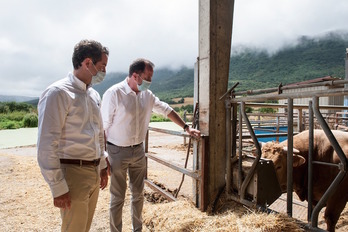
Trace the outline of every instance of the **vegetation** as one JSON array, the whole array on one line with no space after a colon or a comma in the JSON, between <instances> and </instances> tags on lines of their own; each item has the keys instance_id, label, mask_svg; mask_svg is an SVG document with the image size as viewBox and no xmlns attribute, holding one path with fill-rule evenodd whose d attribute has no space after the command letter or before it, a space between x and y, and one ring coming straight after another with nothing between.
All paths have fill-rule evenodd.
<instances>
[{"instance_id":1,"label":"vegetation","mask_svg":"<svg viewBox=\"0 0 348 232\"><path fill-rule=\"evenodd\" d=\"M184 118L185 111L187 113L193 113L193 105L184 105L180 107L174 107L173 109L179 114L181 118ZM164 116L157 114L153 113L151 118L150 122L159 122L170 121L170 119L164 117ZM176 103L175 101L174 103ZM180 104L180 101L179 102Z\"/></svg>"},{"instance_id":2,"label":"vegetation","mask_svg":"<svg viewBox=\"0 0 348 232\"><path fill-rule=\"evenodd\" d=\"M330 75L334 77L344 78L345 74L345 66L344 61L346 48L348 47L348 33L330 33L324 36L313 38L303 36L298 39L295 45L285 47L272 54L265 50L247 48L237 49L232 47L232 56L230 60L229 81L229 85L226 90L238 81L239 83L235 91L239 91L275 87L282 83L283 85L326 76ZM194 72L193 68L184 67L179 70L172 70L165 68L155 70L150 90L161 99L171 104L171 99L180 97L192 97L194 88ZM112 85L125 79L127 73L110 73L102 83L94 87L102 96L106 89Z\"/></svg>"},{"instance_id":3,"label":"vegetation","mask_svg":"<svg viewBox=\"0 0 348 232\"><path fill-rule=\"evenodd\" d=\"M276 52L271 54L265 50L246 48L238 49L232 48L232 56L230 60L229 81L226 90L237 82L240 82L235 91L251 90L275 87L282 83L283 85L321 77L329 76L344 78L345 74L345 52L348 45L348 33L330 33L324 36L313 38L303 36L299 38L295 45L285 47ZM162 100L170 104L183 103L185 97L192 97L194 89L194 72L193 68L183 67L179 70L172 70L167 68L155 69L150 90ZM35 110L28 104L9 102L11 103L0 103L0 129L9 128L16 128L24 126L31 126L35 125ZM102 83L95 86L95 88L99 93L102 96L109 87L125 79L128 73L108 73L106 78ZM183 115L184 110L191 114L193 110L192 104L174 108ZM168 120L155 114L150 121ZM259 109L263 112L273 112L273 109ZM32 104L37 104L38 100L33 100ZM173 98L182 98L178 101L174 101ZM14 107L19 109L14 110Z\"/></svg>"},{"instance_id":4,"label":"vegetation","mask_svg":"<svg viewBox=\"0 0 348 232\"><path fill-rule=\"evenodd\" d=\"M150 122L161 122L170 121L170 119L166 118L163 116L159 114L153 113L151 117Z\"/></svg>"},{"instance_id":5,"label":"vegetation","mask_svg":"<svg viewBox=\"0 0 348 232\"><path fill-rule=\"evenodd\" d=\"M302 37L298 39L297 44L293 46L286 47L273 54L269 54L266 50L258 50L246 48L241 50L233 55L230 60L229 85L231 86L237 82L240 83L236 90L248 90L275 87L282 83L283 85L311 79L328 76L343 78L345 77L345 51L348 46L348 34L329 33L325 36L317 38Z\"/></svg>"},{"instance_id":6,"label":"vegetation","mask_svg":"<svg viewBox=\"0 0 348 232\"><path fill-rule=\"evenodd\" d=\"M6 102L0 102L0 129L16 129L24 127L37 127L38 123L38 120L37 111L35 107L31 105L26 103Z\"/></svg>"}]
</instances>

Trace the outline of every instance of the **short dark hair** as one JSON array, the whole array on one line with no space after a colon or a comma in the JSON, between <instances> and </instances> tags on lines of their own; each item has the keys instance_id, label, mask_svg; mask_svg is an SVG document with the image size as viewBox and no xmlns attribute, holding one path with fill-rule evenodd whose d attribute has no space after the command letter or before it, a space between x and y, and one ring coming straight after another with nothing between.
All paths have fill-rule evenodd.
<instances>
[{"instance_id":1,"label":"short dark hair","mask_svg":"<svg viewBox=\"0 0 348 232\"><path fill-rule=\"evenodd\" d=\"M129 78L134 72L139 74L140 73L144 72L146 67L150 67L153 70L155 66L152 62L146 59L142 58L139 58L134 61L133 61L129 67Z\"/></svg>"},{"instance_id":2,"label":"short dark hair","mask_svg":"<svg viewBox=\"0 0 348 232\"><path fill-rule=\"evenodd\" d=\"M79 68L80 67L82 62L87 58L91 58L93 63L95 64L99 61L102 60L102 55L103 53L107 55L109 55L109 50L98 42L93 40L82 40L77 44L75 45L73 54L72 58L73 66L75 70Z\"/></svg>"}]
</instances>

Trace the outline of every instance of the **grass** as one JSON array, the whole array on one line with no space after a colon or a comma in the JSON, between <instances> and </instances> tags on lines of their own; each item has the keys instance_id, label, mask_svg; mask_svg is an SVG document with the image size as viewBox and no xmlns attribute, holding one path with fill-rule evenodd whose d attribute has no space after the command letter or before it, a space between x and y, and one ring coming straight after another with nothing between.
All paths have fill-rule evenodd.
<instances>
[{"instance_id":1,"label":"grass","mask_svg":"<svg viewBox=\"0 0 348 232\"><path fill-rule=\"evenodd\" d=\"M30 113L22 111L13 111L15 112L7 113L1 113L0 116L0 130L9 129L17 129L25 127L37 127L38 123L38 119L36 113Z\"/></svg>"}]
</instances>

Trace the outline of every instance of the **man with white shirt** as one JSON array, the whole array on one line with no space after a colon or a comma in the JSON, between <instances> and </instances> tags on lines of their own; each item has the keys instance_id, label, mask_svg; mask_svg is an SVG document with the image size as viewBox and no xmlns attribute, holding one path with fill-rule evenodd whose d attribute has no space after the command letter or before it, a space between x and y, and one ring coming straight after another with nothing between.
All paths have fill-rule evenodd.
<instances>
[{"instance_id":1,"label":"man with white shirt","mask_svg":"<svg viewBox=\"0 0 348 232\"><path fill-rule=\"evenodd\" d=\"M99 193L99 188L103 189L107 186L108 178L104 153L104 134L100 109L101 100L99 94L91 86L102 81L105 75L109 52L107 48L102 46L99 42L91 40L81 40L74 48L72 59L74 71L65 78L58 81L49 86L41 95L38 105L39 118L37 147L38 151L38 162L43 176L51 189L54 205L60 209L62 221L61 231L89 231L96 206Z\"/></svg>"},{"instance_id":2,"label":"man with white shirt","mask_svg":"<svg viewBox=\"0 0 348 232\"><path fill-rule=\"evenodd\" d=\"M110 191L111 195L110 212L110 228L112 232L118 231L122 231L122 213L127 185L126 178L128 172L130 189L132 194L131 203L132 225L133 231L142 231L142 211L144 198L143 194L145 173L146 169L144 145L143 144L151 117L152 111L164 115L183 128L188 133L192 136L196 137L200 137L200 131L189 127L171 107L166 103L161 101L148 89L151 83L153 73L154 65L151 61L144 59L137 59L130 65L128 77L123 81L111 87L104 93L101 110L107 142L108 158L111 168L111 182Z\"/></svg>"}]
</instances>

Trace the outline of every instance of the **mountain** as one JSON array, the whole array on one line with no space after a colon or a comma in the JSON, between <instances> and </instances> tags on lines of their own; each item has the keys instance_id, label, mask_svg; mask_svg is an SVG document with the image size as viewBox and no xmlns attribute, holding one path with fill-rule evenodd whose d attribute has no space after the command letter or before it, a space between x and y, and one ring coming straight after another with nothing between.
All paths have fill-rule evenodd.
<instances>
[{"instance_id":1,"label":"mountain","mask_svg":"<svg viewBox=\"0 0 348 232\"><path fill-rule=\"evenodd\" d=\"M281 83L284 85L330 75L344 79L345 75L345 62L346 48L348 48L348 33L344 32L332 32L320 37L309 37L303 36L299 38L294 45L285 47L272 54L264 50L248 48L237 49L237 51L232 50L232 55L230 60L229 83L229 88L238 81L239 84L235 91L237 91L275 87ZM184 67L179 70L161 69L155 69L153 80L150 88L159 98L167 101L176 97L182 97L193 96L193 75L194 73L193 68ZM94 87L102 94L112 84L123 80L127 75L126 73L118 74L108 74L106 80L99 86Z\"/></svg>"},{"instance_id":2,"label":"mountain","mask_svg":"<svg viewBox=\"0 0 348 232\"><path fill-rule=\"evenodd\" d=\"M152 79L152 83L150 88L153 93L161 99L166 100L171 99L175 97L182 97L193 96L193 69L184 67L179 70L171 70L167 68L155 69L155 71ZM93 87L100 93L101 97L105 91L111 86L115 84L124 80L128 74L126 73L108 73L104 81Z\"/></svg>"},{"instance_id":3,"label":"mountain","mask_svg":"<svg viewBox=\"0 0 348 232\"><path fill-rule=\"evenodd\" d=\"M330 75L334 77L345 78L345 53L348 46L348 33L330 33L324 36L313 38L303 36L299 38L296 45L286 47L271 55L266 50L258 50L246 48L232 56L230 61L229 86L239 81L240 83L236 90L262 89L263 88L275 87L282 83L283 85Z\"/></svg>"},{"instance_id":4,"label":"mountain","mask_svg":"<svg viewBox=\"0 0 348 232\"><path fill-rule=\"evenodd\" d=\"M0 95L0 102L25 102L30 101L36 98L34 97L18 96L14 96Z\"/></svg>"},{"instance_id":5,"label":"mountain","mask_svg":"<svg viewBox=\"0 0 348 232\"><path fill-rule=\"evenodd\" d=\"M235 91L269 88L278 86L281 82L284 85L330 75L344 79L345 75L345 64L346 48L348 48L348 32L332 32L320 37L309 37L303 36L299 38L294 45L285 47L272 54L264 50L248 48L232 48L232 55L230 60L229 85L227 89L237 82L240 82ZM162 100L169 102L172 98L193 97L194 81L194 72L193 68L183 67L177 70L165 68L156 68L154 74L152 83L150 88L152 92ZM102 96L109 87L125 79L128 73L115 72L113 73L107 73L105 80L94 87ZM12 98L8 97L6 101L29 101L23 97ZM39 100L35 99L28 103L35 104ZM6 96L0 96L0 101L4 101Z\"/></svg>"}]
</instances>

